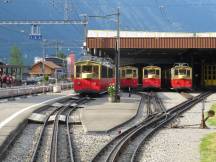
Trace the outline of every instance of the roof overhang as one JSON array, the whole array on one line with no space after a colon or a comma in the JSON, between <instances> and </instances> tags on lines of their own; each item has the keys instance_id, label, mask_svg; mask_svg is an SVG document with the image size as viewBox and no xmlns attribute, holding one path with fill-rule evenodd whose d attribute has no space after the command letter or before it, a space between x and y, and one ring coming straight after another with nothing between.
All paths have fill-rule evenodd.
<instances>
[{"instance_id":1,"label":"roof overhang","mask_svg":"<svg viewBox=\"0 0 216 162\"><path fill-rule=\"evenodd\" d=\"M192 33L170 32L146 32L138 31L140 32L132 31L121 31L120 34L120 48L126 48L124 49L133 48L140 49L144 48L149 49L159 49L163 48L167 49L174 48L184 49L191 48L216 48L216 32L208 33ZM88 31L87 42L87 48L98 48L103 49L103 48L107 49L112 48L112 49L116 47L116 37L117 33L116 31L106 30L90 30Z\"/></svg>"}]
</instances>

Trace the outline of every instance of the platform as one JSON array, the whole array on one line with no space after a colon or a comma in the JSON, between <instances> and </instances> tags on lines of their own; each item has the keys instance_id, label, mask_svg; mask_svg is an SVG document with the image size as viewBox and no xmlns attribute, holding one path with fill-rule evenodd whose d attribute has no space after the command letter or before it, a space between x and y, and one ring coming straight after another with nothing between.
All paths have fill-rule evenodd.
<instances>
[{"instance_id":1,"label":"platform","mask_svg":"<svg viewBox=\"0 0 216 162\"><path fill-rule=\"evenodd\" d=\"M107 100L107 96L97 99L86 106L80 111L81 119L82 124L85 131L86 132L106 132L115 127L127 121L136 115L141 97L137 95L132 95L129 99L128 94L124 93L121 98L121 102L119 103L109 103Z\"/></svg>"},{"instance_id":2,"label":"platform","mask_svg":"<svg viewBox=\"0 0 216 162\"><path fill-rule=\"evenodd\" d=\"M0 152L2 151L2 147L5 142L8 142L13 134L15 133L20 126L24 124L24 122L33 111L43 106L54 103L57 100L69 97L74 94L72 90L67 90L69 91L63 91L60 93L53 93L41 94L37 96L33 96L23 99L21 99L13 101L9 101L2 103L0 103Z\"/></svg>"}]
</instances>

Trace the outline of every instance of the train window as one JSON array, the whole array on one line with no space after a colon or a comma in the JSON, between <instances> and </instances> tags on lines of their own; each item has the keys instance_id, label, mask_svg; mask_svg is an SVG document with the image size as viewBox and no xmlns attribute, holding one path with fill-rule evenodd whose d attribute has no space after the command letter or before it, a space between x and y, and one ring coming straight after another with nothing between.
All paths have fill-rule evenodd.
<instances>
[{"instance_id":1,"label":"train window","mask_svg":"<svg viewBox=\"0 0 216 162\"><path fill-rule=\"evenodd\" d=\"M126 72L126 74L132 74L132 69L127 69Z\"/></svg>"},{"instance_id":2,"label":"train window","mask_svg":"<svg viewBox=\"0 0 216 162\"><path fill-rule=\"evenodd\" d=\"M159 70L156 70L156 75L158 75L159 77L160 73Z\"/></svg>"},{"instance_id":3,"label":"train window","mask_svg":"<svg viewBox=\"0 0 216 162\"><path fill-rule=\"evenodd\" d=\"M178 75L178 70L176 69L175 68L174 75Z\"/></svg>"},{"instance_id":4,"label":"train window","mask_svg":"<svg viewBox=\"0 0 216 162\"><path fill-rule=\"evenodd\" d=\"M147 69L144 69L144 78L147 78L148 77L148 73Z\"/></svg>"},{"instance_id":5,"label":"train window","mask_svg":"<svg viewBox=\"0 0 216 162\"><path fill-rule=\"evenodd\" d=\"M186 70L184 69L179 69L179 75L185 75L186 74Z\"/></svg>"},{"instance_id":6,"label":"train window","mask_svg":"<svg viewBox=\"0 0 216 162\"><path fill-rule=\"evenodd\" d=\"M124 79L125 75L125 70L122 70L122 76Z\"/></svg>"},{"instance_id":7,"label":"train window","mask_svg":"<svg viewBox=\"0 0 216 162\"><path fill-rule=\"evenodd\" d=\"M187 70L187 77L190 77L191 73L191 71L189 70Z\"/></svg>"},{"instance_id":8,"label":"train window","mask_svg":"<svg viewBox=\"0 0 216 162\"><path fill-rule=\"evenodd\" d=\"M99 67L97 66L93 66L93 74L94 78L98 78L99 76Z\"/></svg>"},{"instance_id":9,"label":"train window","mask_svg":"<svg viewBox=\"0 0 216 162\"><path fill-rule=\"evenodd\" d=\"M85 73L92 73L92 66L88 65L84 65L83 67L82 65L82 72Z\"/></svg>"},{"instance_id":10,"label":"train window","mask_svg":"<svg viewBox=\"0 0 216 162\"><path fill-rule=\"evenodd\" d=\"M80 78L81 70L81 66L76 66L76 78Z\"/></svg>"},{"instance_id":11,"label":"train window","mask_svg":"<svg viewBox=\"0 0 216 162\"><path fill-rule=\"evenodd\" d=\"M148 72L148 74L155 74L155 70L153 69L149 69Z\"/></svg>"},{"instance_id":12,"label":"train window","mask_svg":"<svg viewBox=\"0 0 216 162\"><path fill-rule=\"evenodd\" d=\"M108 78L112 78L113 76L113 72L112 68L108 68Z\"/></svg>"},{"instance_id":13,"label":"train window","mask_svg":"<svg viewBox=\"0 0 216 162\"><path fill-rule=\"evenodd\" d=\"M101 75L102 78L107 78L107 67L106 66L102 66Z\"/></svg>"},{"instance_id":14,"label":"train window","mask_svg":"<svg viewBox=\"0 0 216 162\"><path fill-rule=\"evenodd\" d=\"M137 75L136 72L137 74L136 70L133 70L133 77L137 77Z\"/></svg>"}]
</instances>

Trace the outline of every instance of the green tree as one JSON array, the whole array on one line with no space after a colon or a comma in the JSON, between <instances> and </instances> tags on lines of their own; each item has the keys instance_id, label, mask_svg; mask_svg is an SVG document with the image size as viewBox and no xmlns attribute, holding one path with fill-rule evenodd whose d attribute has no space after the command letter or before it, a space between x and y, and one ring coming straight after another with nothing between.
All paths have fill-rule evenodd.
<instances>
[{"instance_id":1,"label":"green tree","mask_svg":"<svg viewBox=\"0 0 216 162\"><path fill-rule=\"evenodd\" d=\"M60 52L62 51L58 52L57 57L62 59L66 59L66 55L62 52Z\"/></svg>"},{"instance_id":2,"label":"green tree","mask_svg":"<svg viewBox=\"0 0 216 162\"><path fill-rule=\"evenodd\" d=\"M23 59L21 51L18 47L14 46L12 48L11 46L10 54L10 58L9 63L12 65L18 65L22 66L23 64Z\"/></svg>"}]
</instances>

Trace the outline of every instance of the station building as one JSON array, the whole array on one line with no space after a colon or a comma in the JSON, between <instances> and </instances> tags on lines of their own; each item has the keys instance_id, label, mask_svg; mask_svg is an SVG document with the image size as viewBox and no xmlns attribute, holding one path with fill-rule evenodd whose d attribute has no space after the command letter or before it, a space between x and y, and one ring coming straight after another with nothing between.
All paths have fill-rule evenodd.
<instances>
[{"instance_id":1,"label":"station building","mask_svg":"<svg viewBox=\"0 0 216 162\"><path fill-rule=\"evenodd\" d=\"M149 65L159 65L162 69L162 84L165 88L167 86L170 74L170 69L174 63L188 63L193 69L193 88L197 88L216 87L216 33L197 33L163 32L154 32L120 31L120 50L121 66L126 65L133 65L139 68L139 74L141 74L141 67ZM116 40L117 31L101 30L89 30L87 37L87 48L90 53L97 56L106 57L108 56L114 59L115 54ZM142 76L139 76L140 81Z\"/></svg>"}]
</instances>

